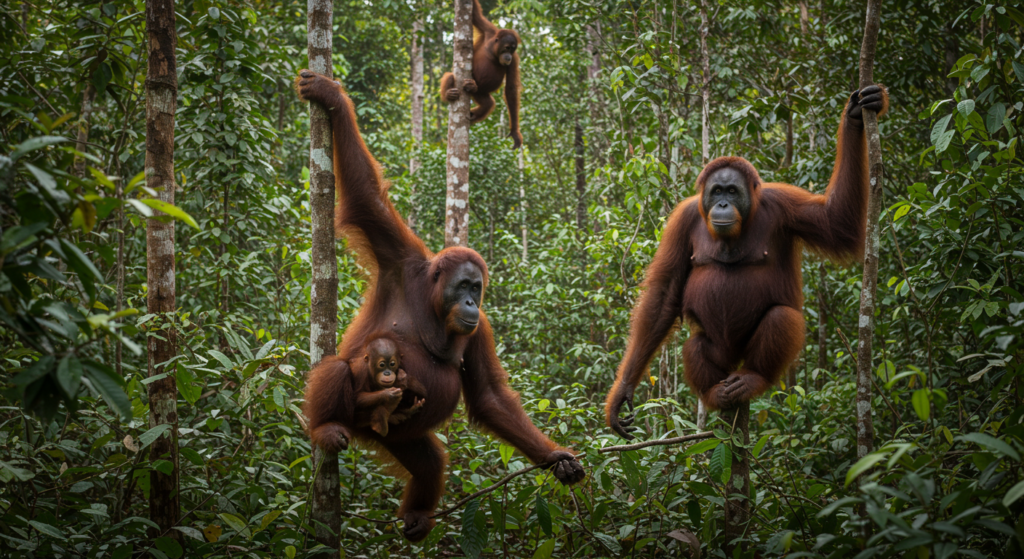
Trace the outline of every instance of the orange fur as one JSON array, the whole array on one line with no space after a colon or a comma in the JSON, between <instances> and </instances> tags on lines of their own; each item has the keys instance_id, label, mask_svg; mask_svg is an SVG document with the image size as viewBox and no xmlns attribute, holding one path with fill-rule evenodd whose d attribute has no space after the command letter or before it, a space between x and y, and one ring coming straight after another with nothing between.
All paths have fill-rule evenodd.
<instances>
[{"instance_id":1,"label":"orange fur","mask_svg":"<svg viewBox=\"0 0 1024 559\"><path fill-rule=\"evenodd\" d=\"M359 256L371 262L373 271L363 304L339 345L338 357L326 359L309 374L304 410L310 421L310 431L316 444L333 443L340 431L383 450L410 475L398 514L405 519L404 536L413 541L423 540L434 526L429 516L442 497L447 455L433 432L451 418L461 397L465 402L471 418L524 453L534 463L559 463L554 472L566 484L581 480L582 470L573 459L575 470L567 473L564 466L572 457L535 427L520 405L517 394L508 386L507 374L498 360L487 316L481 309L479 327L470 335L460 335L447 328L440 297L452 271L467 261L477 265L487 282L487 265L476 251L455 247L433 254L407 226L390 201L379 166L365 146L358 129L352 103L339 84L323 76L304 70L296 82L301 97L325 106L331 117L338 198L336 225ZM396 342L404 369L421 384L426 401L414 419L393 425L384 437L356 421L358 394L369 389L368 373L349 363L361 358L367 342L385 335ZM399 405L401 410L415 397L410 384Z\"/></svg>"},{"instance_id":2,"label":"orange fur","mask_svg":"<svg viewBox=\"0 0 1024 559\"><path fill-rule=\"evenodd\" d=\"M804 332L802 282L800 267L802 245L842 262L860 257L863 252L868 191L868 161L864 126L844 113L838 135L836 161L830 183L823 196L786 184L762 183L757 171L743 158L725 157L712 160L697 178L697 194L683 201L670 216L654 259L647 271L642 294L632 313L630 340L606 401L606 421L623 433L618 414L648 370L652 357L682 317L691 327L691 336L684 346L685 377L688 383L711 409L727 408L757 396L775 384L803 346ZM705 181L717 169L733 167L747 178L752 207L737 239L719 239L714 234L701 203ZM889 104L886 92L881 114Z\"/></svg>"}]
</instances>

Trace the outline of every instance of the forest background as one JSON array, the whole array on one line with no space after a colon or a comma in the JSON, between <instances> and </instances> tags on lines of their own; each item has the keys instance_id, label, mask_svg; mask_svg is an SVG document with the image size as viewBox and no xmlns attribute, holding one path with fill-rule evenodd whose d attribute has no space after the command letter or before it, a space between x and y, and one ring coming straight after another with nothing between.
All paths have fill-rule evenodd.
<instances>
[{"instance_id":1,"label":"forest background","mask_svg":"<svg viewBox=\"0 0 1024 559\"><path fill-rule=\"evenodd\" d=\"M310 448L298 416L309 359L310 291L309 116L290 88L297 70L306 66L306 3L192 0L177 3L176 208L162 205L144 185L146 36L143 1L4 2L0 14L0 368L0 554L9 557L296 557L324 551L309 535ZM604 426L602 401L624 349L629 313L669 210L692 191L702 160L702 86L708 78L709 156L742 154L768 179L822 192L831 171L838 118L855 83L865 10L861 1L707 1L709 73L701 71L701 2L629 0L483 2L493 21L522 35L524 164L510 148L502 100L491 118L471 129L470 245L486 257L492 278L485 303L504 365L536 425L582 454L588 480L571 491L540 471L522 477L445 518L424 544L408 545L391 525L402 485L359 447L340 454L344 512L342 556L721 556L731 426L711 421L718 437L685 449L668 446L602 456L596 449L618 442ZM884 2L874 73L889 89L893 106L880 123L886 179L881 228L873 391L874 453L856 460L854 361L861 269L803 260L808 345L777 391L752 403L750 466L753 521L745 534L748 557L1018 557L1024 547L1024 391L1022 359L1024 240L1022 161L1017 149L1024 119L1024 9L1020 2L898 1ZM446 111L437 94L440 75L451 67L452 11L448 3L351 0L334 4L333 67L355 102L363 136L392 181L391 198L433 250L443 246ZM168 427L150 429L146 340L174 328L180 348L171 368L178 391L181 527L154 535L148 509L150 471L175 467L145 451ZM682 329L663 347L638 395L643 439L692 433L697 401L681 380ZM440 432L452 455L444 507L526 465L524 458L470 426L461 412ZM176 218L177 311L169 321L146 313L146 219L155 208ZM410 48L415 21L421 21L426 98L422 146L410 135ZM351 254L339 250L339 332L353 319L365 282ZM408 168L413 157L423 164L414 179Z\"/></svg>"}]
</instances>

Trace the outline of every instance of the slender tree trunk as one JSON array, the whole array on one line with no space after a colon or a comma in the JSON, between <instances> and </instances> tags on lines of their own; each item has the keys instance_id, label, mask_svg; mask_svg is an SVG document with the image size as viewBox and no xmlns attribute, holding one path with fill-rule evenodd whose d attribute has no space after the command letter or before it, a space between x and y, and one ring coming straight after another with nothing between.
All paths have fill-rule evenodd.
<instances>
[{"instance_id":1,"label":"slender tree trunk","mask_svg":"<svg viewBox=\"0 0 1024 559\"><path fill-rule=\"evenodd\" d=\"M409 165L412 182L410 190L410 208L407 221L410 228L416 230L416 199L417 173L421 165L419 159L419 150L422 144L423 138L424 94L424 63L422 37L424 22L422 16L414 22L413 29L411 51L412 64L411 71L411 123L414 153Z\"/></svg>"},{"instance_id":2,"label":"slender tree trunk","mask_svg":"<svg viewBox=\"0 0 1024 559\"><path fill-rule=\"evenodd\" d=\"M710 71L707 38L709 31L709 25L706 0L701 0L700 9L701 22L700 33L700 41L702 76L701 94L702 98L702 164L706 165L710 159L709 136ZM707 410L702 401L698 399L697 422L697 429L702 430L706 427L707 419Z\"/></svg>"},{"instance_id":3,"label":"slender tree trunk","mask_svg":"<svg viewBox=\"0 0 1024 559\"><path fill-rule=\"evenodd\" d=\"M586 233L587 227L586 175L585 170L584 147L583 129L577 116L575 121L574 132L574 140L576 187L578 198L576 211L577 229L577 237L582 238Z\"/></svg>"},{"instance_id":4,"label":"slender tree trunk","mask_svg":"<svg viewBox=\"0 0 1024 559\"><path fill-rule=\"evenodd\" d=\"M828 320L825 296L827 286L826 283L826 269L824 261L819 263L818 306L818 352L817 367L821 372L818 380L815 385L820 388L823 382L824 372L828 370L827 355L827 326Z\"/></svg>"},{"instance_id":5,"label":"slender tree trunk","mask_svg":"<svg viewBox=\"0 0 1024 559\"><path fill-rule=\"evenodd\" d=\"M89 136L92 115L96 93L94 86L90 82L83 92L83 96L77 136L76 150L84 154L88 149L87 144ZM84 157L76 157L74 168L74 173L77 177L81 178L85 177L86 162Z\"/></svg>"},{"instance_id":6,"label":"slender tree trunk","mask_svg":"<svg viewBox=\"0 0 1024 559\"><path fill-rule=\"evenodd\" d=\"M519 184L519 200L521 224L522 251L521 264L526 265L528 261L527 222L527 204L525 190L524 170L525 166L525 149L519 149L518 154Z\"/></svg>"},{"instance_id":7,"label":"slender tree trunk","mask_svg":"<svg viewBox=\"0 0 1024 559\"><path fill-rule=\"evenodd\" d=\"M158 526L157 532L175 538L180 536L170 528L177 524L179 513L177 435L178 431L177 392L173 371L161 366L176 355L175 294L175 226L173 221L162 222L154 217L147 220L147 311L172 325L147 338L148 376L168 375L147 385L150 410L149 427L168 425L169 429L150 445L150 461L166 460L172 464L171 474L162 473L155 468L150 473L150 517ZM175 21L175 5L173 0L146 0L146 27L148 38L148 69L145 84L146 106L146 143L145 172L147 186L155 190L160 201L172 204L175 200L174 161L174 137L177 85L175 49L177 44Z\"/></svg>"},{"instance_id":8,"label":"slender tree trunk","mask_svg":"<svg viewBox=\"0 0 1024 559\"><path fill-rule=\"evenodd\" d=\"M737 546L745 550L747 546L743 544L733 544L733 540L742 537L747 531L747 526L751 519L751 515L749 498L750 492L749 465L750 459L745 448L734 447L730 478L726 490L725 513L725 542L724 549L728 557L733 556L733 551ZM722 420L733 426L741 433L744 447L749 447L750 440L749 431L749 425L750 403L746 402L733 410L721 413Z\"/></svg>"},{"instance_id":9,"label":"slender tree trunk","mask_svg":"<svg viewBox=\"0 0 1024 559\"><path fill-rule=\"evenodd\" d=\"M118 241L116 261L117 270L116 275L116 312L120 313L124 308L125 265L124 258L125 254L124 211L124 188L123 179L118 181L117 185L116 196L122 200L122 204L118 207L117 224L117 237ZM115 371L120 378L123 373L122 369L123 357L123 344L119 339L116 344L115 355Z\"/></svg>"},{"instance_id":10,"label":"slender tree trunk","mask_svg":"<svg viewBox=\"0 0 1024 559\"><path fill-rule=\"evenodd\" d=\"M700 31L700 41L702 76L702 85L701 89L702 99L702 159L704 165L710 160L709 140L709 125L710 80L709 53L707 39L710 28L707 11L707 0L701 0L700 7L701 26Z\"/></svg>"},{"instance_id":11,"label":"slender tree trunk","mask_svg":"<svg viewBox=\"0 0 1024 559\"><path fill-rule=\"evenodd\" d=\"M310 370L324 358L335 354L337 319L337 259L334 232L335 179L333 171L332 131L328 112L317 103L310 103L310 196L312 235L311 260L312 272L310 343ZM313 468L320 472L314 481L311 507L313 520L316 525L316 541L332 548L338 548L341 522L340 480L337 454L314 447L313 452ZM331 61L333 0L307 0L308 50L309 69L332 78L333 70Z\"/></svg>"},{"instance_id":12,"label":"slender tree trunk","mask_svg":"<svg viewBox=\"0 0 1024 559\"><path fill-rule=\"evenodd\" d=\"M867 138L870 172L870 187L867 214L867 228L859 318L857 361L857 455L860 459L872 451L874 434L872 415L872 344L879 255L879 227L878 222L882 201L883 166L876 114L872 111L863 110L863 121ZM866 22L860 56L859 85L863 88L873 84L873 64L875 56L880 19L881 0L868 0Z\"/></svg>"},{"instance_id":13,"label":"slender tree trunk","mask_svg":"<svg viewBox=\"0 0 1024 559\"><path fill-rule=\"evenodd\" d=\"M445 223L445 247L454 246L468 246L468 234L469 160L470 96L462 88L463 80L472 79L472 54L473 32L471 21L472 0L454 0L454 17L453 72L456 85L460 92L460 97L449 105L449 115L447 157L447 191Z\"/></svg>"},{"instance_id":14,"label":"slender tree trunk","mask_svg":"<svg viewBox=\"0 0 1024 559\"><path fill-rule=\"evenodd\" d=\"M808 32L808 26L809 18L808 7L806 1L802 0L799 3L800 17L800 21L801 33L805 36Z\"/></svg>"},{"instance_id":15,"label":"slender tree trunk","mask_svg":"<svg viewBox=\"0 0 1024 559\"><path fill-rule=\"evenodd\" d=\"M784 169L792 165L794 149L793 124L793 114L792 107L789 107L786 126L786 135L785 152L783 164Z\"/></svg>"}]
</instances>

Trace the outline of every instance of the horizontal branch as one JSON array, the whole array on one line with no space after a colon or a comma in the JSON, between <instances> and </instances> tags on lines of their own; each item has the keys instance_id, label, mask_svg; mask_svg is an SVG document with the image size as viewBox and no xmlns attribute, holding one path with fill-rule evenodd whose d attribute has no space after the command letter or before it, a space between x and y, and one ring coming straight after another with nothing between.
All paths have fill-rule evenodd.
<instances>
[{"instance_id":1,"label":"horizontal branch","mask_svg":"<svg viewBox=\"0 0 1024 559\"><path fill-rule=\"evenodd\" d=\"M695 440L699 440L713 437L715 435L710 430L689 435L667 439L654 440L625 445L605 447L598 450L599 453L619 452L633 450L653 446L658 446L671 445Z\"/></svg>"}]
</instances>

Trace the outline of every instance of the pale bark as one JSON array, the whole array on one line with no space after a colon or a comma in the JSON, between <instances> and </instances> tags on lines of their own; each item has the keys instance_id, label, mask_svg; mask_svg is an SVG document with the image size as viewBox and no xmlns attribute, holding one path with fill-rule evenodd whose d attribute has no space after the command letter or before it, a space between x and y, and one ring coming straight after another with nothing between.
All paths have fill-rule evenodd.
<instances>
[{"instance_id":1,"label":"pale bark","mask_svg":"<svg viewBox=\"0 0 1024 559\"><path fill-rule=\"evenodd\" d=\"M177 82L175 53L177 42L175 23L175 5L173 0L147 0L145 9L148 40L148 68L145 83L146 111L146 137L145 174L147 186L155 191L161 201L172 204L175 200L174 163L174 140ZM174 538L179 538L177 531L170 529L177 524L179 513L179 470L177 444L178 440L177 392L173 372L160 365L176 355L176 331L173 325L147 337L148 376L168 375L147 385L150 410L149 428L167 424L170 428L150 445L150 461L167 460L174 466L169 476L154 469L150 472L150 517L158 527L158 532ZM176 305L174 221L163 222L154 217L147 220L147 311L158 316L159 321L174 322Z\"/></svg>"},{"instance_id":2,"label":"pale bark","mask_svg":"<svg viewBox=\"0 0 1024 559\"><path fill-rule=\"evenodd\" d=\"M700 7L701 26L700 31L700 42L702 77L702 85L701 89L702 101L702 161L705 165L710 160L709 139L709 125L710 77L709 54L707 40L710 25L707 12L707 0L701 0Z\"/></svg>"},{"instance_id":3,"label":"pale bark","mask_svg":"<svg viewBox=\"0 0 1024 559\"><path fill-rule=\"evenodd\" d=\"M469 214L468 209L469 187L469 135L470 123L469 118L471 98L462 88L464 81L472 78L473 29L471 24L472 0L454 0L454 10L453 73L456 85L460 92L459 98L449 105L449 113L446 182L447 186L445 224L445 247L456 246L468 247L468 228Z\"/></svg>"},{"instance_id":4,"label":"pale bark","mask_svg":"<svg viewBox=\"0 0 1024 559\"><path fill-rule=\"evenodd\" d=\"M315 103L310 103L310 155L311 257L312 273L310 343L310 369L314 368L324 357L335 355L337 320L337 259L334 233L335 177L333 171L332 133L329 115L323 107ZM316 529L316 540L329 547L338 548L341 525L340 481L337 454L313 447L313 469L319 472L313 483L311 510ZM333 0L307 0L308 51L309 69L332 78L333 70L331 63Z\"/></svg>"},{"instance_id":5,"label":"pale bark","mask_svg":"<svg viewBox=\"0 0 1024 559\"><path fill-rule=\"evenodd\" d=\"M525 191L524 169L525 167L525 148L521 148L518 152L519 186L519 200L521 223L522 253L521 264L526 265L528 261L527 220L527 205Z\"/></svg>"},{"instance_id":6,"label":"pale bark","mask_svg":"<svg viewBox=\"0 0 1024 559\"><path fill-rule=\"evenodd\" d=\"M407 220L409 227L415 230L416 226L416 214L415 195L417 184L417 172L421 165L418 156L423 139L424 93L424 63L422 39L421 35L424 28L424 22L422 17L414 22L413 28L411 50L411 125L413 140L413 155L410 160L409 168L412 179L410 190L410 208Z\"/></svg>"},{"instance_id":7,"label":"pale bark","mask_svg":"<svg viewBox=\"0 0 1024 559\"><path fill-rule=\"evenodd\" d=\"M872 415L872 344L879 255L879 230L878 217L881 211L883 170L880 141L877 123L877 115L872 111L863 108L863 122L867 138L870 176L870 185L867 215L867 225L858 329L856 414L857 418L857 457L862 458L872 451L874 434ZM863 88L873 84L873 66L880 23L881 0L868 0L866 22L860 56L859 87Z\"/></svg>"},{"instance_id":8,"label":"pale bark","mask_svg":"<svg viewBox=\"0 0 1024 559\"><path fill-rule=\"evenodd\" d=\"M702 76L701 88L702 106L702 164L706 165L710 160L709 139L709 124L710 80L709 53L707 42L707 38L709 31L709 25L706 0L701 0L700 9L701 22L700 33L700 41ZM696 423L698 430L703 430L706 426L708 412L702 401L698 399L697 421Z\"/></svg>"}]
</instances>

